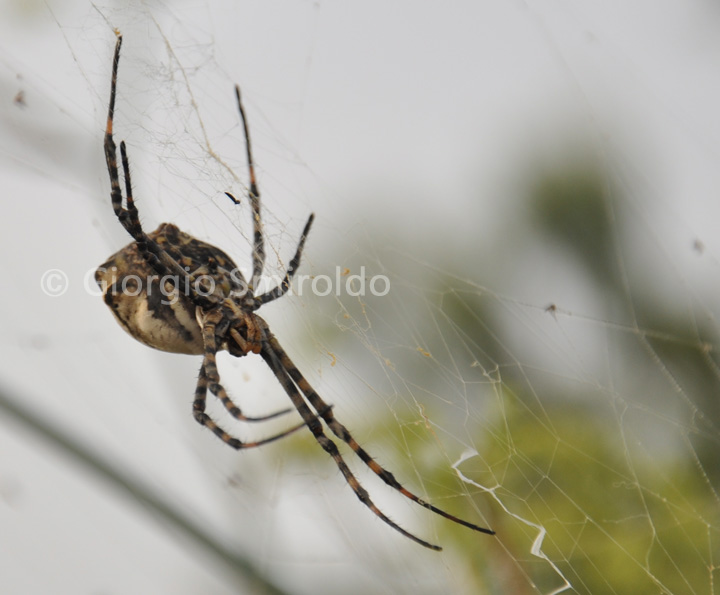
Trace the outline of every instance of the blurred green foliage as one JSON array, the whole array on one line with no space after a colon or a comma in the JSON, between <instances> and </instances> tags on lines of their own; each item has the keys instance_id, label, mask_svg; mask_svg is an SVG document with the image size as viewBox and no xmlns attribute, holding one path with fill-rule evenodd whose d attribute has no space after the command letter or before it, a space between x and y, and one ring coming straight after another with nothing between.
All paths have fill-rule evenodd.
<instances>
[{"instance_id":1,"label":"blurred green foliage","mask_svg":"<svg viewBox=\"0 0 720 595\"><path fill-rule=\"evenodd\" d=\"M514 339L502 324L501 298L431 271L413 276L402 262L397 279L413 279L406 287L394 285L394 300L365 300L358 307L373 320L388 321L371 329L378 362L387 361L401 382L388 381L384 372L366 381L378 391L402 396L393 403L394 424L360 426L357 419L352 427L358 435L372 436L373 445L397 451L395 472L400 479L420 475L429 499L458 516L477 521L480 513L498 537L480 536L450 522L436 522L440 540L464 572L463 593L547 593L562 588L564 576L575 593L711 593L717 580L720 536L720 372L711 347L717 344L714 326L699 327L695 313L669 307L655 291L631 291L618 266L618 254L634 248L620 243L633 222L623 219L622 196L611 196L601 163L570 157L562 167L544 171L527 188L526 226L537 231L520 250L543 251L545 241L571 254L585 271L597 294L607 299L607 377L598 376L593 383L550 381L516 359ZM459 469L473 484L464 484L453 472L444 452L456 452L463 442L478 450ZM378 254L379 261L392 270L393 254ZM535 306L542 317L559 317L556 310ZM493 287L493 279L483 279L483 287ZM448 435L458 438L448 449Z\"/></svg>"},{"instance_id":2,"label":"blurred green foliage","mask_svg":"<svg viewBox=\"0 0 720 595\"><path fill-rule=\"evenodd\" d=\"M547 171L536 179L529 203L531 216L552 241L563 243L568 252L580 260L585 270L592 274L606 290L615 286L618 280L615 264L615 244L610 210L603 172L594 162L581 160L558 170Z\"/></svg>"}]
</instances>

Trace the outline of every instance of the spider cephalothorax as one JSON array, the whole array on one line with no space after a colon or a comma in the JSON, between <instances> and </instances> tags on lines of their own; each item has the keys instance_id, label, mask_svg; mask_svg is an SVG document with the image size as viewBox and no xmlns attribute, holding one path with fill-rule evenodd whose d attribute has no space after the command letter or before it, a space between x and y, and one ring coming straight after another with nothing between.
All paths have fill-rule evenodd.
<instances>
[{"instance_id":1,"label":"spider cephalothorax","mask_svg":"<svg viewBox=\"0 0 720 595\"><path fill-rule=\"evenodd\" d=\"M118 66L122 37L118 34L113 61L109 107L104 147L111 186L111 201L115 214L134 241L111 257L97 269L95 277L103 292L105 301L122 327L137 340L153 348L176 353L203 355L193 406L193 415L200 424L210 429L227 444L238 450L258 446L283 437L306 426L318 443L333 459L351 488L363 504L386 523L405 536L426 547L436 550L442 549L406 531L380 511L347 465L334 442L325 434L323 424L338 438L347 444L367 466L388 485L418 504L454 522L487 534L495 532L460 519L435 507L404 488L391 473L379 465L355 440L348 431L335 417L331 407L317 393L296 367L256 310L286 293L300 262L305 242L313 221L313 214L308 218L294 255L280 284L264 294L255 295L255 288L263 271L265 257L260 210L260 196L256 182L247 122L238 87L235 96L244 128L250 182L249 193L253 224L252 278L247 282L231 258L221 250L180 230L174 224L164 223L147 235L142 228L132 193L129 165L125 144L121 141L120 149L126 197L124 207L117 161L117 150L112 133ZM233 418L244 421L262 421L292 411L288 409L259 417L247 417L233 402L222 385L216 363L216 352L226 350L237 358L254 352L263 358L289 397L302 422L280 433L255 442L244 442L225 432L205 412L207 390L218 397Z\"/></svg>"}]
</instances>

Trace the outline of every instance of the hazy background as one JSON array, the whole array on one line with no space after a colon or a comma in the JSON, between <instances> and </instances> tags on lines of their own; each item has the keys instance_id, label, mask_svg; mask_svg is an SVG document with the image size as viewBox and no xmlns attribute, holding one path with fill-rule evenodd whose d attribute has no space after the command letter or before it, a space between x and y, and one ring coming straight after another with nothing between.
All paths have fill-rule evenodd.
<instances>
[{"instance_id":1,"label":"hazy background","mask_svg":"<svg viewBox=\"0 0 720 595\"><path fill-rule=\"evenodd\" d=\"M0 157L3 293L0 383L4 391L139 482L290 593L551 593L570 585L578 592L711 593L718 554L718 389L717 346L720 161L720 11L711 2L550 2L362 3L246 2L116 4L4 2L0 7ZM244 144L231 86L242 85L259 172L271 273L287 264L308 213L317 217L301 273L334 277L336 268L389 277L392 289L386 298L288 296L261 311L298 365L363 443L409 487L466 519L498 530L496 538L471 533L409 504L351 462L379 505L410 531L446 547L442 555L424 550L391 530L363 508L308 433L251 452L235 453L193 421L190 407L200 359L153 352L121 332L86 276L129 239L112 214L102 147L115 27L124 32L115 132L128 142L136 198L147 229L167 220L224 249L246 268L250 253ZM0 415L0 574L9 593L208 593L263 592L238 578L217 556L7 415ZM219 359L226 386L247 413L259 414L285 406L287 399L259 358ZM50 268L67 273L68 291L58 298L45 295L40 280ZM212 410L237 436L266 436L284 422L257 428L234 423ZM237 208L223 195L227 189L243 200Z\"/></svg>"}]
</instances>

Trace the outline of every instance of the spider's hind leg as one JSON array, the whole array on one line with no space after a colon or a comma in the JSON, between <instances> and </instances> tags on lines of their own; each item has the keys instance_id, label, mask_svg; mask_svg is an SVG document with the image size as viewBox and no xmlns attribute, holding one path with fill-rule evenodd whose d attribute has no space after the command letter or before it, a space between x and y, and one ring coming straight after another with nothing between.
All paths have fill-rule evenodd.
<instances>
[{"instance_id":1,"label":"spider's hind leg","mask_svg":"<svg viewBox=\"0 0 720 595\"><path fill-rule=\"evenodd\" d=\"M116 33L117 37L112 66L111 87L104 143L106 163L111 184L111 201L116 217L136 242L141 253L153 270L161 276L175 277L181 281L180 286L194 286L195 278L184 269L164 250L144 232L133 197L129 161L124 141L120 143L120 149L126 195L124 208L117 157L117 146L113 138L113 126L119 61L123 35ZM207 296L194 293L190 297L195 305L209 308L214 305Z\"/></svg>"},{"instance_id":2,"label":"spider's hind leg","mask_svg":"<svg viewBox=\"0 0 720 595\"><path fill-rule=\"evenodd\" d=\"M246 152L249 174L249 196L252 213L253 225L253 251L252 255L253 267L253 273L250 282L253 292L258 285L263 271L266 256L264 248L264 241L263 237L260 204L260 193L257 185L248 124L241 97L240 88L236 85L235 90L238 108L242 120L246 144ZM231 194L227 193L233 201L237 202Z\"/></svg>"},{"instance_id":3,"label":"spider's hind leg","mask_svg":"<svg viewBox=\"0 0 720 595\"><path fill-rule=\"evenodd\" d=\"M111 184L111 200L114 212L124 227L132 234L129 228L129 212L123 208L123 202L117 158L117 146L113 139L113 127L117 82L117 77L120 54L122 43L122 35L118 34L112 64L111 87L104 143L106 162ZM126 188L128 183L126 169Z\"/></svg>"},{"instance_id":4,"label":"spider's hind leg","mask_svg":"<svg viewBox=\"0 0 720 595\"><path fill-rule=\"evenodd\" d=\"M126 207L123 207L123 201L117 157L117 146L113 138L113 128L119 59L123 36L117 33L117 37L112 66L111 87L106 128L104 142L104 148L106 163L111 184L111 203L116 216L122 225L139 245L143 253L148 253L148 239L141 226L138 212L133 199L129 162L124 141L120 142L120 149L126 195Z\"/></svg>"},{"instance_id":5,"label":"spider's hind leg","mask_svg":"<svg viewBox=\"0 0 720 595\"><path fill-rule=\"evenodd\" d=\"M123 38L121 34L117 33L117 39L112 64L111 87L104 143L106 162L111 183L111 200L114 212L123 226L133 237L137 241L143 240L145 235L140 224L138 213L132 197L129 163L124 142L120 142L120 148L126 192L126 208L124 208L117 159L117 147L113 138L113 129L118 71L121 47Z\"/></svg>"},{"instance_id":6,"label":"spider's hind leg","mask_svg":"<svg viewBox=\"0 0 720 595\"><path fill-rule=\"evenodd\" d=\"M278 298L285 294L289 290L291 281L300 264L301 259L305 243L314 219L314 214L311 214L308 219L304 228L297 246L295 254L289 264L284 277L280 284L271 290L262 295L257 297L257 302L262 305Z\"/></svg>"}]
</instances>

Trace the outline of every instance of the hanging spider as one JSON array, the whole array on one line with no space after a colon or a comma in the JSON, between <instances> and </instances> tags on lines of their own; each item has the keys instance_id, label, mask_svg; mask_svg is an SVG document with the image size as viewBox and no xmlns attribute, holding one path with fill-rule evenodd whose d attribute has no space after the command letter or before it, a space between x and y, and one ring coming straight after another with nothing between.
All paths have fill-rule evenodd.
<instances>
[{"instance_id":1,"label":"hanging spider","mask_svg":"<svg viewBox=\"0 0 720 595\"><path fill-rule=\"evenodd\" d=\"M113 121L118 67L122 38L118 32L112 67L111 87L104 147L111 188L111 202L117 218L134 240L97 269L94 277L102 289L105 302L123 328L137 340L153 348L175 353L203 355L193 406L194 419L236 450L257 447L283 437L306 426L319 444L333 459L359 500L386 523L406 537L432 550L442 549L413 535L388 518L374 503L345 462L336 445L323 431L323 421L334 435L347 444L364 463L387 484L414 502L454 522L486 534L495 532L460 519L435 507L404 488L391 473L378 464L335 417L331 407L317 393L296 367L262 318L256 312L262 305L284 296L300 263L304 245L313 221L311 213L303 230L295 253L280 284L266 293L256 296L254 290L263 271L265 256L260 209L260 196L256 181L247 121L239 89L235 87L237 103L244 129L249 176L249 197L253 221L252 278L248 284L231 258L218 248L195 238L169 223L163 223L149 235L143 230L132 193L129 165L125 143L119 143L126 197L124 207L117 161L117 148L113 138ZM221 383L216 361L216 352L224 350L237 357L258 353L270 368L302 418L302 423L262 440L245 442L228 434L205 412L208 390L219 398L233 419L249 422L268 420L292 410L287 409L259 417L246 416L232 400Z\"/></svg>"}]
</instances>

